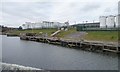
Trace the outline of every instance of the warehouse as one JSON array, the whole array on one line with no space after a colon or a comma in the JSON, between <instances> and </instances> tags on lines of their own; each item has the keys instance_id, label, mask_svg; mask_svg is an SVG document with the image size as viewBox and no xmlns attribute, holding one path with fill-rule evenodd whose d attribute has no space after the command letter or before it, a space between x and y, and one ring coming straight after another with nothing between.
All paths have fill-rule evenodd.
<instances>
[{"instance_id":1,"label":"warehouse","mask_svg":"<svg viewBox=\"0 0 120 72\"><path fill-rule=\"evenodd\" d=\"M85 29L98 28L100 28L100 23L98 22L94 23L86 23L73 25L73 27L76 27L77 31Z\"/></svg>"}]
</instances>

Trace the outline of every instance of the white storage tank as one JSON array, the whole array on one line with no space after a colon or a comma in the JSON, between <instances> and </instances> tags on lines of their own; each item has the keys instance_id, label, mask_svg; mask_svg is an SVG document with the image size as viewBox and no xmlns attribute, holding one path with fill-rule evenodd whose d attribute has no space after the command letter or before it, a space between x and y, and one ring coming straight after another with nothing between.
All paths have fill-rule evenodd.
<instances>
[{"instance_id":1,"label":"white storage tank","mask_svg":"<svg viewBox=\"0 0 120 72\"><path fill-rule=\"evenodd\" d=\"M41 28L42 27L40 22L36 22L38 23L35 23L35 28Z\"/></svg>"},{"instance_id":2,"label":"white storage tank","mask_svg":"<svg viewBox=\"0 0 120 72\"><path fill-rule=\"evenodd\" d=\"M36 23L31 23L31 28L34 29L36 25Z\"/></svg>"},{"instance_id":3,"label":"white storage tank","mask_svg":"<svg viewBox=\"0 0 120 72\"><path fill-rule=\"evenodd\" d=\"M30 28L32 28L32 26L31 22L25 22L26 24L27 29Z\"/></svg>"},{"instance_id":4,"label":"white storage tank","mask_svg":"<svg viewBox=\"0 0 120 72\"><path fill-rule=\"evenodd\" d=\"M100 16L99 18L100 24L100 28L105 28L106 26L106 16Z\"/></svg>"},{"instance_id":5,"label":"white storage tank","mask_svg":"<svg viewBox=\"0 0 120 72\"><path fill-rule=\"evenodd\" d=\"M33 28L33 23L30 23L29 26L30 29Z\"/></svg>"},{"instance_id":6,"label":"white storage tank","mask_svg":"<svg viewBox=\"0 0 120 72\"><path fill-rule=\"evenodd\" d=\"M27 30L29 28L29 24L25 24Z\"/></svg>"},{"instance_id":7,"label":"white storage tank","mask_svg":"<svg viewBox=\"0 0 120 72\"><path fill-rule=\"evenodd\" d=\"M120 14L116 16L116 22L115 20L116 23L116 27L120 26L119 23L120 25Z\"/></svg>"},{"instance_id":8,"label":"white storage tank","mask_svg":"<svg viewBox=\"0 0 120 72\"><path fill-rule=\"evenodd\" d=\"M111 15L109 15L106 20L107 29L108 28L113 28L115 25L115 16Z\"/></svg>"}]
</instances>

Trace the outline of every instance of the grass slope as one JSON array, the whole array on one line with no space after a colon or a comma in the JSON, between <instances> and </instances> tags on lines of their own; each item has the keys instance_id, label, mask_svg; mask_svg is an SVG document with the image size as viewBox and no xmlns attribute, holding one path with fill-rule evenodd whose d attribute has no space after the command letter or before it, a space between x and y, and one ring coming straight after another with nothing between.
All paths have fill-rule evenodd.
<instances>
[{"instance_id":1,"label":"grass slope","mask_svg":"<svg viewBox=\"0 0 120 72\"><path fill-rule=\"evenodd\" d=\"M116 31L91 31L89 32L88 30L87 34L88 33L84 38L84 39L89 40L93 40L106 41L118 41L118 32Z\"/></svg>"},{"instance_id":2,"label":"grass slope","mask_svg":"<svg viewBox=\"0 0 120 72\"><path fill-rule=\"evenodd\" d=\"M47 35L49 36L57 30L58 29L53 29L49 28L51 29L39 29L27 30L21 30L13 31L12 33L20 35L18 34L23 33L35 33L39 34L40 32L45 33L49 34Z\"/></svg>"},{"instance_id":3,"label":"grass slope","mask_svg":"<svg viewBox=\"0 0 120 72\"><path fill-rule=\"evenodd\" d=\"M56 36L60 38L65 38L65 36L69 35L69 34L77 32L75 28L71 28L66 31L62 30L64 31L62 31L58 34Z\"/></svg>"},{"instance_id":4,"label":"grass slope","mask_svg":"<svg viewBox=\"0 0 120 72\"><path fill-rule=\"evenodd\" d=\"M101 41L110 41L115 42L113 41L118 41L118 32L116 31L90 31L86 32L89 33L83 37L83 39L88 40ZM45 33L49 34L47 35L49 36L56 31L58 30L56 29L35 29L33 30L24 30L18 31L20 30L14 31L12 31L12 33L20 35L18 34L23 33L28 33L26 32L31 33L31 32L34 33L38 33L39 35L40 32ZM57 37L67 39L66 36L73 33L77 33L78 31L77 32L75 28L71 28L66 31L62 31L55 36ZM78 39L80 39L79 37ZM75 40L74 38L73 40Z\"/></svg>"}]
</instances>

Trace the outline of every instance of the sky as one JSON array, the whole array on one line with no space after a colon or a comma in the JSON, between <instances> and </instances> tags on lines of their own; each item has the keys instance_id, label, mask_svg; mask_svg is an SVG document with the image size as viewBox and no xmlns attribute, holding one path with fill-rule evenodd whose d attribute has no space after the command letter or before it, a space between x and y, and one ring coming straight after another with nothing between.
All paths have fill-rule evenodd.
<instances>
[{"instance_id":1,"label":"sky","mask_svg":"<svg viewBox=\"0 0 120 72\"><path fill-rule=\"evenodd\" d=\"M105 1L99 0L2 0L2 1L0 5L0 25L2 25L12 27L18 27L25 23L26 22L35 22L48 21L52 21L64 23L64 22L69 21L70 24L83 23L83 21L93 22L98 22L99 20L99 16L117 15L118 13L118 1L120 0L103 0Z\"/></svg>"}]
</instances>

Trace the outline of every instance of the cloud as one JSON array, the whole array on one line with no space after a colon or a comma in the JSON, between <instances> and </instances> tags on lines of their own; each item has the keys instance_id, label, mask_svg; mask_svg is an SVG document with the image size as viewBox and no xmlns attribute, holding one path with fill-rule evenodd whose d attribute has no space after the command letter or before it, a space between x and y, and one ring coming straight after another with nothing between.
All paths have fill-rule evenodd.
<instances>
[{"instance_id":1,"label":"cloud","mask_svg":"<svg viewBox=\"0 0 120 72\"><path fill-rule=\"evenodd\" d=\"M111 9L110 8L106 8L104 12L111 12Z\"/></svg>"},{"instance_id":2,"label":"cloud","mask_svg":"<svg viewBox=\"0 0 120 72\"><path fill-rule=\"evenodd\" d=\"M2 17L3 17L4 21L6 20L6 21L8 21L8 22L5 22L3 24L6 24L7 23L7 25L12 24L13 22L14 26L18 26L21 23L25 22L25 19L26 21L37 21L38 19L43 19L43 20L48 18L48 16L50 13L51 10L48 7L50 7L50 5L45 3L26 3L26 2L19 3L19 2L5 2L5 3L3 3L3 5L2 5L2 12L3 14L2 14ZM23 22L20 22L20 21L23 21ZM18 23L17 25L15 24ZM10 22L9 20L11 20ZM18 22L20 22L19 24ZM45 8L45 9L44 8ZM46 9L46 10L45 10ZM16 20L16 21L15 21ZM8 23L9 23L9 24Z\"/></svg>"},{"instance_id":3,"label":"cloud","mask_svg":"<svg viewBox=\"0 0 120 72\"><path fill-rule=\"evenodd\" d=\"M118 7L118 14L120 14L120 2L119 0Z\"/></svg>"},{"instance_id":4,"label":"cloud","mask_svg":"<svg viewBox=\"0 0 120 72\"><path fill-rule=\"evenodd\" d=\"M100 0L2 0L2 2L100 2L102 1ZM102 2L113 2L113 0L103 0ZM118 2L120 0L114 0L114 2Z\"/></svg>"},{"instance_id":5,"label":"cloud","mask_svg":"<svg viewBox=\"0 0 120 72\"><path fill-rule=\"evenodd\" d=\"M21 0L21 2L15 2L12 0L14 2L9 2L8 0L3 0L7 2L2 2L2 7L0 7L1 11L0 12L1 13L3 14L0 14L0 21L1 19L0 24L2 24L8 26L18 27L19 26L23 24L23 23L28 21L33 22L37 22L45 20L48 21L53 21L64 22L69 20L71 25L72 24L82 22L87 20L88 21L93 21L93 20L97 21L99 20L99 16L103 15L116 14L117 12L117 2L98 2L100 1L96 2L92 0L92 2L90 2L87 0L81 0L83 2L79 2L80 0L72 0L69 1L67 0L63 2L54 0L50 1L42 1L42 2L38 0L34 0L34 2L32 2ZM84 2L85 1L87 1L89 2ZM78 2L74 2L77 1L79 1ZM2 15L2 19L1 17Z\"/></svg>"},{"instance_id":6,"label":"cloud","mask_svg":"<svg viewBox=\"0 0 120 72\"><path fill-rule=\"evenodd\" d=\"M81 10L86 12L96 10L101 7L101 4L99 3L89 2L91 3L87 3Z\"/></svg>"}]
</instances>

